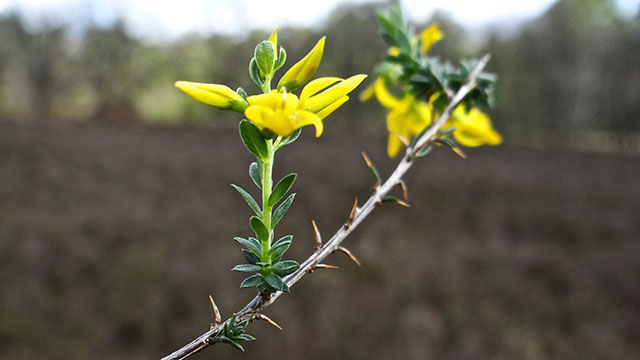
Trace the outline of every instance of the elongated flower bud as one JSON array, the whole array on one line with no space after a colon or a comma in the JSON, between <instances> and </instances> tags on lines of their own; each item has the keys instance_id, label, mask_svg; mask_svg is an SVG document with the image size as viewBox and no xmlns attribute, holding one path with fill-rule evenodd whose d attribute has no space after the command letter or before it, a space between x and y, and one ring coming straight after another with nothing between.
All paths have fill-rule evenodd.
<instances>
[{"instance_id":1,"label":"elongated flower bud","mask_svg":"<svg viewBox=\"0 0 640 360\"><path fill-rule=\"evenodd\" d=\"M219 109L225 109L243 113L248 105L244 98L227 86L218 84L199 83L184 81L176 81L175 86L196 100Z\"/></svg>"},{"instance_id":2,"label":"elongated flower bud","mask_svg":"<svg viewBox=\"0 0 640 360\"><path fill-rule=\"evenodd\" d=\"M277 86L278 90L285 88L289 92L298 88L308 81L309 81L316 71L321 61L323 53L325 40L326 37L322 37L308 54L286 72L280 80Z\"/></svg>"}]
</instances>

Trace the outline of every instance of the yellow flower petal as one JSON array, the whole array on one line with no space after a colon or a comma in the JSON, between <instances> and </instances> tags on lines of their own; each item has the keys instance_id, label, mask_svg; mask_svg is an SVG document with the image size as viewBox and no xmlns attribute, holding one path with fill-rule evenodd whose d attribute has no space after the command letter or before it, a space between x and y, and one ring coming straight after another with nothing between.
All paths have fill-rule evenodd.
<instances>
[{"instance_id":1,"label":"yellow flower petal","mask_svg":"<svg viewBox=\"0 0 640 360\"><path fill-rule=\"evenodd\" d=\"M380 103L380 104L389 109L393 109L399 106L400 100L398 99L389 92L386 86L384 78L378 78L375 83L375 93L376 97Z\"/></svg>"},{"instance_id":2,"label":"yellow flower petal","mask_svg":"<svg viewBox=\"0 0 640 360\"><path fill-rule=\"evenodd\" d=\"M368 75L360 74L351 77L338 83L324 91L316 95L309 98L305 103L305 108L310 111L316 113L320 111L334 102L340 99L355 89Z\"/></svg>"},{"instance_id":3,"label":"yellow flower petal","mask_svg":"<svg viewBox=\"0 0 640 360\"><path fill-rule=\"evenodd\" d=\"M310 79L316 71L321 61L323 53L325 40L326 37L322 37L308 54L286 72L280 80L277 86L278 90L285 88L289 91L295 90Z\"/></svg>"},{"instance_id":4,"label":"yellow flower petal","mask_svg":"<svg viewBox=\"0 0 640 360\"><path fill-rule=\"evenodd\" d=\"M427 28L422 31L418 36L422 42L421 51L423 54L428 52L433 45L438 41L442 39L444 35L442 31L439 28L437 24L433 24Z\"/></svg>"},{"instance_id":5,"label":"yellow flower petal","mask_svg":"<svg viewBox=\"0 0 640 360\"><path fill-rule=\"evenodd\" d=\"M268 41L272 43L274 50L274 59L277 59L278 55L277 50L277 35L278 27L276 27L270 36L268 40Z\"/></svg>"},{"instance_id":6,"label":"yellow flower petal","mask_svg":"<svg viewBox=\"0 0 640 360\"><path fill-rule=\"evenodd\" d=\"M329 105L327 106L317 113L316 113L320 119L324 119L347 101L349 100L349 97L345 95L341 98L335 101Z\"/></svg>"},{"instance_id":7,"label":"yellow flower petal","mask_svg":"<svg viewBox=\"0 0 640 360\"><path fill-rule=\"evenodd\" d=\"M387 146L388 155L390 158L394 158L400 151L403 147L404 145L400 139L394 134L390 132L388 140L388 148Z\"/></svg>"},{"instance_id":8,"label":"yellow flower petal","mask_svg":"<svg viewBox=\"0 0 640 360\"><path fill-rule=\"evenodd\" d=\"M316 137L320 137L323 132L323 123L318 115L312 113L304 110L300 110L295 112L293 120L295 120L293 124L296 129L305 126L310 125L314 125L316 132Z\"/></svg>"},{"instance_id":9,"label":"yellow flower petal","mask_svg":"<svg viewBox=\"0 0 640 360\"><path fill-rule=\"evenodd\" d=\"M320 91L334 84L339 81L343 81L343 79L336 77L323 77L314 80L308 83L303 89L300 96L300 101L303 105L307 99Z\"/></svg>"},{"instance_id":10,"label":"yellow flower petal","mask_svg":"<svg viewBox=\"0 0 640 360\"><path fill-rule=\"evenodd\" d=\"M243 113L247 106L246 102L243 98L230 88L224 85L216 84L200 83L184 81L177 81L174 85L186 94L199 101L208 105L221 109L227 109Z\"/></svg>"}]
</instances>

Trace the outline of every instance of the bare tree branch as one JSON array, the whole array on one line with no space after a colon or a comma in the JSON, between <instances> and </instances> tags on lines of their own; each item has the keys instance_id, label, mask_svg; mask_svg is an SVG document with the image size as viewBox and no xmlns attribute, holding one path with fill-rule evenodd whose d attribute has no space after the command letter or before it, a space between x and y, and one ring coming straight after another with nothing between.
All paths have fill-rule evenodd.
<instances>
[{"instance_id":1,"label":"bare tree branch","mask_svg":"<svg viewBox=\"0 0 640 360\"><path fill-rule=\"evenodd\" d=\"M490 59L490 55L485 55L479 62L464 85L449 99L449 104L434 124L414 142L414 145L407 148L406 153L389 178L379 186L362 207L357 207L357 202L351 213L349 219L332 237L305 260L297 271L283 279L290 288L330 254L339 249L341 244L345 239L373 210L376 206L380 204L391 190L402 182L402 177L412 166L416 155L420 150L433 141L439 131L449 118L457 105L466 95L474 89L477 84L477 78ZM188 344L161 360L169 360L184 359L200 351L210 345L216 343L221 334L224 323L215 326ZM252 320L263 317L260 313L263 309L270 305L284 293L276 291L268 299L258 295L240 311L236 313L237 321Z\"/></svg>"}]
</instances>

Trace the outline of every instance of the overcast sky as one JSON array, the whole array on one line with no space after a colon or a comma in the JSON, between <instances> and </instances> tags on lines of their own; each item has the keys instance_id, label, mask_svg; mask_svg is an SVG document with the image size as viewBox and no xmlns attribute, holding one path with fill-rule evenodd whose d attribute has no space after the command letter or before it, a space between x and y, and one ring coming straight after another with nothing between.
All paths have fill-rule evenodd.
<instances>
[{"instance_id":1,"label":"overcast sky","mask_svg":"<svg viewBox=\"0 0 640 360\"><path fill-rule=\"evenodd\" d=\"M128 26L135 34L150 39L175 38L192 31L207 34L212 32L235 33L254 28L269 30L276 25L319 25L326 19L331 10L341 3L363 3L367 0L324 0L320 1L282 0L185 0L173 1L151 0L0 0L0 13L15 10L24 15L34 25L43 20L55 23L70 23L80 26L93 22L106 25L119 17L124 18ZM412 19L419 21L426 19L437 9L445 10L459 23L474 27L494 22L510 23L534 17L547 9L555 1L549 0L406 0L401 2ZM635 13L640 5L640 0L616 0L622 12Z\"/></svg>"}]
</instances>

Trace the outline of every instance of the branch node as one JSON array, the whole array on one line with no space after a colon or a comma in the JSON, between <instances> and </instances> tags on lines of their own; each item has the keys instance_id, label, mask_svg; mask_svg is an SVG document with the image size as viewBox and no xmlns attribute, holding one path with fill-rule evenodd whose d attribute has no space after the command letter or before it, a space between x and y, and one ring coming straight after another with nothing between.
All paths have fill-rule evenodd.
<instances>
[{"instance_id":1,"label":"branch node","mask_svg":"<svg viewBox=\"0 0 640 360\"><path fill-rule=\"evenodd\" d=\"M316 224L314 220L312 220L312 225L313 225L316 243L316 250L317 250L321 249L323 244L322 240L321 235Z\"/></svg>"},{"instance_id":2,"label":"branch node","mask_svg":"<svg viewBox=\"0 0 640 360\"><path fill-rule=\"evenodd\" d=\"M340 246L334 251L339 251L345 254L354 262L359 266L361 266L361 264L359 260L351 253L351 251L346 248L342 246Z\"/></svg>"},{"instance_id":3,"label":"branch node","mask_svg":"<svg viewBox=\"0 0 640 360\"><path fill-rule=\"evenodd\" d=\"M217 325L221 324L222 321L220 312L218 308L211 295L209 295L209 297L215 316L215 325Z\"/></svg>"},{"instance_id":4,"label":"branch node","mask_svg":"<svg viewBox=\"0 0 640 360\"><path fill-rule=\"evenodd\" d=\"M255 319L266 321L266 322L282 331L284 329L274 321L265 315L263 314L256 314L255 317Z\"/></svg>"}]
</instances>

